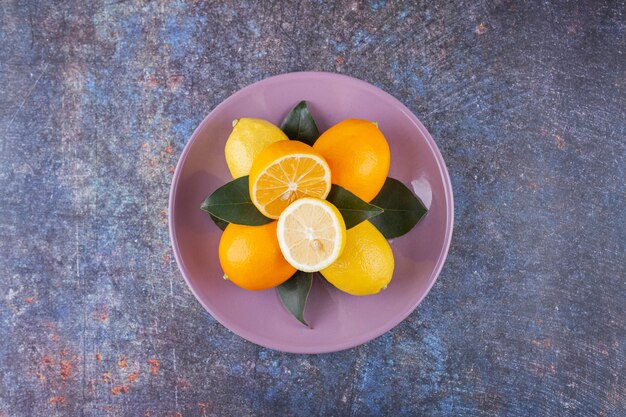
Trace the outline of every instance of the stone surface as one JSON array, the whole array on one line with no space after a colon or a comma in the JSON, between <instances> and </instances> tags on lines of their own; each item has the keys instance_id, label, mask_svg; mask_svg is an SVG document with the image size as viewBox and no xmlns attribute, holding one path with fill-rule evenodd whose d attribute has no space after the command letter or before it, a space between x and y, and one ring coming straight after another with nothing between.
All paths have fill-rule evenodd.
<instances>
[{"instance_id":1,"label":"stone surface","mask_svg":"<svg viewBox=\"0 0 626 417\"><path fill-rule=\"evenodd\" d=\"M0 416L370 416L389 415L626 416L626 113L626 4L622 1L524 1L310 2L46 2L9 0L0 3L0 140L0 225L2 256L0 260ZM258 347L230 333L205 312L189 292L173 260L167 232L167 199L173 168L193 129L214 106L243 86L272 75L299 70L335 71L367 80L399 98L424 122L441 148L453 182L456 204L455 233L447 264L429 296L407 320L377 340L345 352L315 356L283 354Z\"/></svg>"}]
</instances>

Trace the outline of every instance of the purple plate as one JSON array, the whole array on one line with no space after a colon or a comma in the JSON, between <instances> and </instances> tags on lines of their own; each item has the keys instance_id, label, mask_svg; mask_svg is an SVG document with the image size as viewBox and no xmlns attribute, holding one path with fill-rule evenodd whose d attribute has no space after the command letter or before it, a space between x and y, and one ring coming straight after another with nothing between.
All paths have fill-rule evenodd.
<instances>
[{"instance_id":1,"label":"purple plate","mask_svg":"<svg viewBox=\"0 0 626 417\"><path fill-rule=\"evenodd\" d=\"M450 181L443 159L434 141L421 123L403 104L387 93L363 81L333 73L299 72L269 78L244 88L231 96L214 109L200 124L183 150L173 178L169 204L170 235L176 260L191 291L208 312L231 331L256 344L281 351L299 353L319 353L336 351L357 346L381 335L395 326L411 313L426 295L434 283L444 263L450 243L453 224L453 199ZM222 279L223 274L218 259L218 248L221 232L199 207L204 198L220 186L231 180L224 156L224 145L232 128L231 121L242 116L266 119L278 125L291 108L302 100L306 100L321 132L338 122L348 118L358 118L376 121L390 144L391 166L389 175L400 180L415 192L430 211L410 233L390 241L396 262L394 276L388 288L377 295L362 297L351 296L341 292L322 279L314 282L305 313L311 329L300 324L282 307L274 289L257 292L246 291Z\"/></svg>"}]
</instances>

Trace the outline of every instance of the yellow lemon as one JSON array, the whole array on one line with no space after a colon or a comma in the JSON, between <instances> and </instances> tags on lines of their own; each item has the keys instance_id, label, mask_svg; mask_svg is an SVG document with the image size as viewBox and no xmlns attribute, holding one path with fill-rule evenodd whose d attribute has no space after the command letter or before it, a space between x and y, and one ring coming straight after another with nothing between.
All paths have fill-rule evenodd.
<instances>
[{"instance_id":1,"label":"yellow lemon","mask_svg":"<svg viewBox=\"0 0 626 417\"><path fill-rule=\"evenodd\" d=\"M269 145L277 141L288 140L288 137L276 126L266 120L251 118L241 118L233 122L233 129L225 145L225 156L227 164L233 178L238 178L249 174L253 162L260 153Z\"/></svg>"},{"instance_id":2,"label":"yellow lemon","mask_svg":"<svg viewBox=\"0 0 626 417\"><path fill-rule=\"evenodd\" d=\"M283 255L289 264L298 269L305 272L315 272L331 265L342 253L346 240L346 227L343 219L337 208L327 201L315 198L302 198L289 205L281 214L278 221L277 233L279 245Z\"/></svg>"},{"instance_id":3,"label":"yellow lemon","mask_svg":"<svg viewBox=\"0 0 626 417\"><path fill-rule=\"evenodd\" d=\"M270 218L277 219L281 213L289 204L302 197L326 198L331 189L331 174L329 166L322 156L310 146L299 141L289 140L274 143L265 148L255 160L250 171L249 186L251 200L261 213Z\"/></svg>"},{"instance_id":4,"label":"yellow lemon","mask_svg":"<svg viewBox=\"0 0 626 417\"><path fill-rule=\"evenodd\" d=\"M261 290L271 288L281 284L291 277L297 271L285 259L281 253L276 234L277 222L275 221L261 226L250 226L231 224L227 226L221 238L218 251L220 263L228 279L240 287L249 290Z\"/></svg>"},{"instance_id":5,"label":"yellow lemon","mask_svg":"<svg viewBox=\"0 0 626 417\"><path fill-rule=\"evenodd\" d=\"M347 231L345 247L341 256L329 266L321 270L321 274L332 284L337 288L352 295L368 295L377 293L386 287L392 278L394 267L394 258L390 245L382 234L369 221L365 221Z\"/></svg>"},{"instance_id":6,"label":"yellow lemon","mask_svg":"<svg viewBox=\"0 0 626 417\"><path fill-rule=\"evenodd\" d=\"M323 133L317 140L313 146L327 161L331 169L333 182L349 190L365 201L369 202L379 193L387 177L390 164L390 149L384 136L375 123L369 121L356 119L347 119L335 125Z\"/></svg>"}]
</instances>

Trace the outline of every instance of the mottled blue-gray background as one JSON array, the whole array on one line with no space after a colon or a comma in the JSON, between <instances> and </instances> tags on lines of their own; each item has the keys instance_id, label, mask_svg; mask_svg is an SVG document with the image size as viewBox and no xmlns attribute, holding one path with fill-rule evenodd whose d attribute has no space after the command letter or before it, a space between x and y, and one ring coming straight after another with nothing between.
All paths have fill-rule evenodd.
<instances>
[{"instance_id":1,"label":"mottled blue-gray background","mask_svg":"<svg viewBox=\"0 0 626 417\"><path fill-rule=\"evenodd\" d=\"M0 416L422 416L626 416L626 4L622 1L502 1L330 2L39 1L0 1L0 245ZM212 108L241 87L275 74L300 70L332 71L352 75L379 86L404 102L426 125L440 147L449 169L455 194L455 233L447 263L428 297L408 319L387 334L362 346L338 353L315 356L284 354L258 347L230 333L205 312L188 290L173 260L167 229L167 199L174 166L193 129Z\"/></svg>"}]
</instances>

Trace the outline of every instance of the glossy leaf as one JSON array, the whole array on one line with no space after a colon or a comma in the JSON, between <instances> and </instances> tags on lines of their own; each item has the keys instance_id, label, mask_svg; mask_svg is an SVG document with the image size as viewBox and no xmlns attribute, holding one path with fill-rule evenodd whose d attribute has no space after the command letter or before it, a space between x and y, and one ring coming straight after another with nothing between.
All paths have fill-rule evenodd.
<instances>
[{"instance_id":1,"label":"glossy leaf","mask_svg":"<svg viewBox=\"0 0 626 417\"><path fill-rule=\"evenodd\" d=\"M308 273L301 271L297 271L291 278L276 288L280 300L284 307L299 321L304 325L309 326L304 318L304 312L306 304L312 285L313 273Z\"/></svg>"},{"instance_id":2,"label":"glossy leaf","mask_svg":"<svg viewBox=\"0 0 626 417\"><path fill-rule=\"evenodd\" d=\"M378 195L370 203L383 209L383 213L371 219L371 223L378 228L385 237L389 239L401 236L409 232L427 212L426 208L418 197L401 182L392 178L387 178L386 181Z\"/></svg>"},{"instance_id":3,"label":"glossy leaf","mask_svg":"<svg viewBox=\"0 0 626 417\"><path fill-rule=\"evenodd\" d=\"M280 127L287 136L292 140L300 141L312 146L320 135L316 124L307 106L306 101L301 101L287 114Z\"/></svg>"},{"instance_id":4,"label":"glossy leaf","mask_svg":"<svg viewBox=\"0 0 626 417\"><path fill-rule=\"evenodd\" d=\"M259 212L252 202L249 195L249 187L248 176L244 176L230 182L219 188L204 200L200 208L208 213L213 217L223 222L216 222L219 228L225 227L224 223L230 223L256 226L266 224L273 221Z\"/></svg>"},{"instance_id":5,"label":"glossy leaf","mask_svg":"<svg viewBox=\"0 0 626 417\"><path fill-rule=\"evenodd\" d=\"M374 205L367 203L351 192L340 186L333 184L330 192L327 198L328 201L335 205L342 215L346 225L346 229L350 229L365 220L370 219L382 213L382 209Z\"/></svg>"},{"instance_id":6,"label":"glossy leaf","mask_svg":"<svg viewBox=\"0 0 626 417\"><path fill-rule=\"evenodd\" d=\"M225 230L229 223L216 217L211 214L209 214L210 217L217 226L223 231Z\"/></svg>"}]
</instances>

